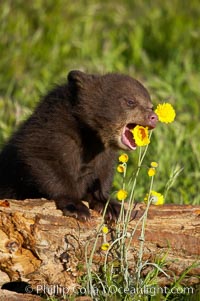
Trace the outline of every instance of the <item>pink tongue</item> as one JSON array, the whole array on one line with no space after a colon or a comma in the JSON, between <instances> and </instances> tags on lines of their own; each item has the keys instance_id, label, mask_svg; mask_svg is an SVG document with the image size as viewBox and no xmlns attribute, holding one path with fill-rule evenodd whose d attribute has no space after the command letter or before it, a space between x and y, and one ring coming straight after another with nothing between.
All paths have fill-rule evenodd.
<instances>
[{"instance_id":1,"label":"pink tongue","mask_svg":"<svg viewBox=\"0 0 200 301\"><path fill-rule=\"evenodd\" d=\"M130 149L135 150L137 146L133 137L133 135L130 131L128 127L125 127L125 129L122 135L122 143L130 148Z\"/></svg>"}]
</instances>

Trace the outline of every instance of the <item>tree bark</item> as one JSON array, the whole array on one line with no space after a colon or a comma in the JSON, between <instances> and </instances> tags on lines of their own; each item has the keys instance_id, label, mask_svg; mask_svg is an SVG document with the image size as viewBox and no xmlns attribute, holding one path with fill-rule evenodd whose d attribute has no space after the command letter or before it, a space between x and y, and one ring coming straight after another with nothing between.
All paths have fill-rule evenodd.
<instances>
[{"instance_id":1,"label":"tree bark","mask_svg":"<svg viewBox=\"0 0 200 301\"><path fill-rule=\"evenodd\" d=\"M87 246L87 258L90 254L96 238L98 229L102 222L102 216L91 210L91 220L83 223L73 218L63 216L61 211L57 210L54 201L41 200L20 201L12 200L0 201L0 285L14 281L24 281L30 285L30 290L34 289L39 293L45 293L45 289L59 290L60 287L64 287L67 293L71 293L78 288L77 277L81 275L86 271L85 256ZM166 277L163 273L158 274L161 287L171 283L196 261L196 266L190 269L183 282L188 285L198 284L200 272L200 206L173 205L155 206L151 205L149 211L145 231L145 236L143 256L143 261L154 262L159 258L165 258L166 263L163 269L170 277ZM140 244L141 226L140 222L131 241L128 257L130 269L134 271L138 257L138 252ZM93 259L93 266L96 272L104 261L106 252L100 249L103 242L103 234L100 233ZM132 233L145 209L145 204L137 204L134 209L135 217L128 225L128 233ZM108 225L109 232L105 237L111 245L116 224ZM144 275L153 267L147 265L147 269L142 270Z\"/></svg>"}]
</instances>

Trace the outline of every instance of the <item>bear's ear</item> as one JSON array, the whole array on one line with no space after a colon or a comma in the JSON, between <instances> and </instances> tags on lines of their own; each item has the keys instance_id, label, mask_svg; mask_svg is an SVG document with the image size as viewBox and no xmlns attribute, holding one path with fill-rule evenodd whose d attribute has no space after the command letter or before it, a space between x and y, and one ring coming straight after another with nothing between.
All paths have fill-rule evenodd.
<instances>
[{"instance_id":1,"label":"bear's ear","mask_svg":"<svg viewBox=\"0 0 200 301\"><path fill-rule=\"evenodd\" d=\"M83 72L78 70L73 70L71 71L70 71L68 75L68 79L69 83L75 84L77 86L81 88L82 87L83 87L85 79L86 79L87 76L88 75Z\"/></svg>"}]
</instances>

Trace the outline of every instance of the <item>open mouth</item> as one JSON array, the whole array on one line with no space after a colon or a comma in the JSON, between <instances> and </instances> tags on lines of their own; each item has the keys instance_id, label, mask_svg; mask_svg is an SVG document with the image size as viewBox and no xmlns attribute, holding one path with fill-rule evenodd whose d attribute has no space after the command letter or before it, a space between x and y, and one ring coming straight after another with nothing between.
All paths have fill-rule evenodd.
<instances>
[{"instance_id":1,"label":"open mouth","mask_svg":"<svg viewBox=\"0 0 200 301\"><path fill-rule=\"evenodd\" d=\"M139 140L139 144L136 144L138 143L138 139L135 141L133 133L132 129L133 130L136 126L140 126L138 125L133 123L129 123L124 126L123 131L121 137L121 142L126 148L131 150L135 150L137 146L142 146L146 145L150 142L148 136L148 134L143 131L140 131L141 138L140 136ZM149 131L155 128L151 126L147 126L145 127L146 129L147 127ZM145 128L144 127L145 126L141 126L141 128ZM137 140L137 143L136 142Z\"/></svg>"},{"instance_id":2,"label":"open mouth","mask_svg":"<svg viewBox=\"0 0 200 301\"><path fill-rule=\"evenodd\" d=\"M124 129L123 130L121 138L121 142L127 147L132 150L135 150L137 146L137 145L133 137L133 135L131 131L129 130L131 130L137 125L135 124L130 124L132 123L125 125Z\"/></svg>"}]
</instances>

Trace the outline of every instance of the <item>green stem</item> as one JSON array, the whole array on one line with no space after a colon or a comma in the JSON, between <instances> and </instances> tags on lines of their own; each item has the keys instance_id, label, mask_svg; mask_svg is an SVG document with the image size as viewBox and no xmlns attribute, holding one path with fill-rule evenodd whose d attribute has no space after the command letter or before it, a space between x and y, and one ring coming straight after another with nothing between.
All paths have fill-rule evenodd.
<instances>
[{"instance_id":1,"label":"green stem","mask_svg":"<svg viewBox=\"0 0 200 301\"><path fill-rule=\"evenodd\" d=\"M110 199L111 198L109 198L105 206L102 217L102 222L99 226L97 231L97 235L95 239L93 247L90 255L89 260L87 259L88 253L88 246L90 242L90 241L86 244L85 253L85 258L87 269L88 280L87 287L88 291L91 292L91 297L93 294L92 276L92 263L93 259L97 244L98 239L100 235L102 227L104 223L104 220L106 212Z\"/></svg>"},{"instance_id":2,"label":"green stem","mask_svg":"<svg viewBox=\"0 0 200 301\"><path fill-rule=\"evenodd\" d=\"M145 211L143 215L142 224L141 235L139 239L140 239L140 247L138 256L137 273L137 286L139 286L140 277L142 268L143 268L142 261L143 253L144 249L145 235L145 229L147 218L148 212L151 202L151 192L153 187L154 175L151 179L151 180L148 197L147 205Z\"/></svg>"}]
</instances>

